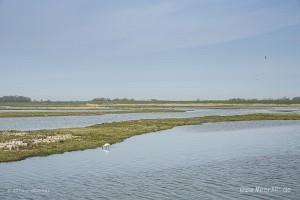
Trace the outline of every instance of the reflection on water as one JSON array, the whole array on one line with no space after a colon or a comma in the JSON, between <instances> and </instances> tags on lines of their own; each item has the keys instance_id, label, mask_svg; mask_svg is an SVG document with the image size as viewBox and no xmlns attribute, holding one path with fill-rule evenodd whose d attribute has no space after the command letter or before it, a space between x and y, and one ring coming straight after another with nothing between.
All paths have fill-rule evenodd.
<instances>
[{"instance_id":1,"label":"reflection on water","mask_svg":"<svg viewBox=\"0 0 300 200\"><path fill-rule=\"evenodd\" d=\"M119 114L111 114L96 116L66 116L44 117L32 117L10 118L0 118L0 130L29 130L48 129L61 128L78 127L82 127L96 124L100 123L121 121L142 119L165 118L171 118L192 117L212 115L227 115L242 114L255 113L272 112L272 110L258 109L196 109L196 110L184 112L172 113L174 112L164 113L141 113Z\"/></svg>"},{"instance_id":2,"label":"reflection on water","mask_svg":"<svg viewBox=\"0 0 300 200\"><path fill-rule=\"evenodd\" d=\"M300 121L261 121L259 122L236 122L212 123L201 125L179 127L169 130L133 137L119 144L113 145L110 152L103 152L101 148L97 149L73 152L45 157L36 157L17 162L0 164L0 199L102 199L126 199L130 200L139 199L287 199L300 199ZM256 186L263 187L286 187L292 190L288 193L283 192L251 193L240 192L241 188L251 188Z\"/></svg>"}]
</instances>

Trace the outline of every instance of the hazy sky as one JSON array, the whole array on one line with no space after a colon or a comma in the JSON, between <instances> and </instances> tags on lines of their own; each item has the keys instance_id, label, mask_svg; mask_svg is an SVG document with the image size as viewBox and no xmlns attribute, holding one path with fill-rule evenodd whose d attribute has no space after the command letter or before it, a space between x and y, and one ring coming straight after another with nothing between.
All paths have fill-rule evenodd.
<instances>
[{"instance_id":1,"label":"hazy sky","mask_svg":"<svg viewBox=\"0 0 300 200\"><path fill-rule=\"evenodd\" d=\"M142 99L156 98L161 99L219 99L236 97L257 98L292 96L300 96L300 2L296 0L167 0L137 0L133 1L95 0L62 0L58 1L36 0L0 0L0 95L22 95L38 98L60 100L72 99L83 100L98 97L128 97Z\"/></svg>"}]
</instances>

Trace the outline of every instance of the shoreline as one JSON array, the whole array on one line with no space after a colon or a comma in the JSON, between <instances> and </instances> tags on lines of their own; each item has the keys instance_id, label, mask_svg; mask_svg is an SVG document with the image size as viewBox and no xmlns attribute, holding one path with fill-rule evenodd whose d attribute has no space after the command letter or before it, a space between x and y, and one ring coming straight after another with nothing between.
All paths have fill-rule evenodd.
<instances>
[{"instance_id":1,"label":"shoreline","mask_svg":"<svg viewBox=\"0 0 300 200\"><path fill-rule=\"evenodd\" d=\"M6 111L8 112L0 112L0 118L8 118L29 117L41 117L62 116L93 116L109 114L118 114L139 113L151 113L172 112L185 112L185 110L171 109L132 109L132 110L112 111L74 111L70 112L66 111L56 111L48 112L32 111L12 112Z\"/></svg>"},{"instance_id":2,"label":"shoreline","mask_svg":"<svg viewBox=\"0 0 300 200\"><path fill-rule=\"evenodd\" d=\"M66 128L47 130L23 131L6 131L0 132L0 144L4 145L5 144L22 144L22 146L18 146L18 149L14 149L0 148L0 162L9 162L21 160L31 157L40 156L45 156L53 154L60 154L66 152L97 148L106 143L114 144L119 143L130 137L147 133L160 131L170 129L178 126L191 125L200 125L204 123L208 123L232 121L248 121L271 120L300 120L300 114L248 114L246 115L218 116L211 116L188 118L177 118L155 119L147 119L127 121L107 123L100 124L79 128ZM48 138L67 138L63 139L51 140Z\"/></svg>"}]
</instances>

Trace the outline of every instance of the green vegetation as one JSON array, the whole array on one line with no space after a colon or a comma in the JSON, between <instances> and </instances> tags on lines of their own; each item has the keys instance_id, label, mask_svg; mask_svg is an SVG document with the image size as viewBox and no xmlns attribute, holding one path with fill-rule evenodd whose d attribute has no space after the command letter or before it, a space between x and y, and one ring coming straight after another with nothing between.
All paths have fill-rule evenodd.
<instances>
[{"instance_id":1,"label":"green vegetation","mask_svg":"<svg viewBox=\"0 0 300 200\"><path fill-rule=\"evenodd\" d=\"M4 97L0 97L0 102L31 102L31 98L22 96L2 96Z\"/></svg>"},{"instance_id":2,"label":"green vegetation","mask_svg":"<svg viewBox=\"0 0 300 200\"><path fill-rule=\"evenodd\" d=\"M167 109L132 109L130 110L122 110L112 111L114 110L108 111L74 111L70 112L66 111L62 111L56 112L58 111L48 112L33 111L27 110L29 111L15 112L0 112L0 118L24 117L39 117L58 116L89 116L96 115L113 114L117 114L136 113L148 113L167 112L184 112L183 110Z\"/></svg>"},{"instance_id":3,"label":"green vegetation","mask_svg":"<svg viewBox=\"0 0 300 200\"><path fill-rule=\"evenodd\" d=\"M0 162L14 161L23 159L34 156L43 156L71 151L100 147L105 143L110 143L112 144L120 142L130 137L146 133L169 129L178 126L189 125L193 125L211 122L238 121L265 120L300 120L300 114L250 114L248 115L220 116L211 116L191 118L182 118L178 119L174 118L168 119L149 119L129 121L108 123L101 124L80 128L66 128L50 130L41 130L25 132L9 131L11 132L0 133L0 146L2 145L2 149L0 148ZM26 146L20 146L18 150L14 149L10 150L3 148L6 145L12 143L12 142L26 144Z\"/></svg>"},{"instance_id":4,"label":"green vegetation","mask_svg":"<svg viewBox=\"0 0 300 200\"><path fill-rule=\"evenodd\" d=\"M158 100L154 99L148 100L139 100L123 98L122 99L116 98L117 99L101 98L97 98L92 100L91 102L101 104L154 104L200 104L198 103L205 104L300 104L300 97L289 98L285 97L284 98L276 99L250 99L236 98L224 100L198 100L200 99L193 101L180 101Z\"/></svg>"},{"instance_id":5,"label":"green vegetation","mask_svg":"<svg viewBox=\"0 0 300 200\"><path fill-rule=\"evenodd\" d=\"M163 106L187 106L212 107L249 106L256 105L265 106L271 105L274 106L292 105L296 104L300 105L300 97L288 98L286 97L278 99L248 99L236 98L224 100L201 100L181 101L159 100L154 99L146 100L139 100L124 98L117 98L113 99L107 98L96 98L92 100L88 101L64 101L36 100L32 100L28 97L18 96L5 96L0 98L0 109L7 109L6 107L20 107L36 107L34 108L43 107L89 107L88 105L102 106L106 107L125 106Z\"/></svg>"}]
</instances>

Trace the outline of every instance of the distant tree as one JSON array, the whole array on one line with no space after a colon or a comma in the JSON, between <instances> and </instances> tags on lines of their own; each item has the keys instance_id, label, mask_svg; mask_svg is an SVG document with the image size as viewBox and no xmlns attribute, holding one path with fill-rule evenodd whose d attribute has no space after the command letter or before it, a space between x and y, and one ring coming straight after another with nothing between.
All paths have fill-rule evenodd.
<instances>
[{"instance_id":1,"label":"distant tree","mask_svg":"<svg viewBox=\"0 0 300 200\"><path fill-rule=\"evenodd\" d=\"M299 101L300 103L300 97L295 97L291 100L295 101Z\"/></svg>"},{"instance_id":2,"label":"distant tree","mask_svg":"<svg viewBox=\"0 0 300 200\"><path fill-rule=\"evenodd\" d=\"M239 103L247 101L246 99L239 98L233 98L228 100L230 101L228 102Z\"/></svg>"},{"instance_id":3,"label":"distant tree","mask_svg":"<svg viewBox=\"0 0 300 200\"><path fill-rule=\"evenodd\" d=\"M0 97L0 102L31 102L31 98L22 96L2 96L4 97Z\"/></svg>"},{"instance_id":4,"label":"distant tree","mask_svg":"<svg viewBox=\"0 0 300 200\"><path fill-rule=\"evenodd\" d=\"M122 102L124 103L127 102L132 102L136 100L134 99L130 98L132 99L124 98L116 98L111 101L116 102L120 102L118 103Z\"/></svg>"},{"instance_id":5,"label":"distant tree","mask_svg":"<svg viewBox=\"0 0 300 200\"><path fill-rule=\"evenodd\" d=\"M112 100L109 98L105 98L101 97L103 98L95 98L91 101L96 102L108 102Z\"/></svg>"}]
</instances>

